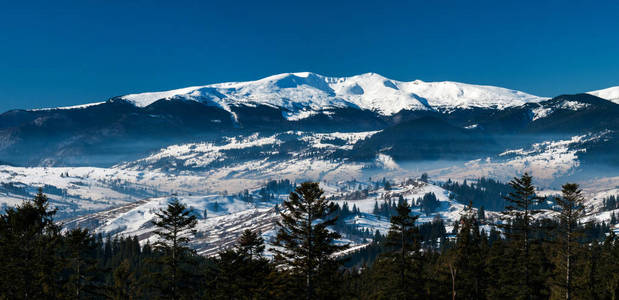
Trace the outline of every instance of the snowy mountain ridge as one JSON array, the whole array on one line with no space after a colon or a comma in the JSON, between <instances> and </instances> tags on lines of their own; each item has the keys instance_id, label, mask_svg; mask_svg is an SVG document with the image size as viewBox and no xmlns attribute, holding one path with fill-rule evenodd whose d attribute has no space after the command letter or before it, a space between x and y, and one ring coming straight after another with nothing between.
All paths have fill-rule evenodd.
<instances>
[{"instance_id":1,"label":"snowy mountain ridge","mask_svg":"<svg viewBox=\"0 0 619 300\"><path fill-rule=\"evenodd\" d=\"M587 92L588 94L611 101L615 103L619 104L619 86L613 86L615 87L611 87L604 89L593 91Z\"/></svg>"},{"instance_id":2,"label":"snowy mountain ridge","mask_svg":"<svg viewBox=\"0 0 619 300\"><path fill-rule=\"evenodd\" d=\"M369 73L348 77L329 77L309 72L279 74L254 81L221 83L202 86L197 86L159 92L152 92L126 95L119 98L130 102L139 107L144 107L162 99L173 99L192 100L219 107L232 113L230 106L247 106L264 105L283 109L286 118L290 120L303 119L327 108L354 108L374 111L385 116L393 115L402 110L449 110L459 108L494 108L501 109L547 99L522 92L498 87L467 84L447 81L439 82L426 82L419 80L408 82L392 80L375 73Z\"/></svg>"}]
</instances>

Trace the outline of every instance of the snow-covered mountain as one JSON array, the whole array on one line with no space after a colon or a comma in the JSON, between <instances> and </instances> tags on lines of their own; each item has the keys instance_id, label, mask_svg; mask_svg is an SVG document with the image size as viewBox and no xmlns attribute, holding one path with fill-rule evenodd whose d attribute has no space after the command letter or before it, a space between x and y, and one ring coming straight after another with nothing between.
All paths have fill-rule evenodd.
<instances>
[{"instance_id":1,"label":"snow-covered mountain","mask_svg":"<svg viewBox=\"0 0 619 300\"><path fill-rule=\"evenodd\" d=\"M545 99L522 92L498 87L467 84L447 81L441 82L425 82L418 80L407 82L393 80L374 73L370 73L349 77L329 77L309 72L279 74L255 81L243 82L232 82L190 87L167 91L126 95L119 97L141 107L145 107L161 99L180 99L197 101L220 107L232 113L231 106L248 105L266 105L283 109L288 120L298 120L329 108L337 108L350 107L374 111L382 115L389 116L404 110L450 110L458 108L503 108L517 106L532 102L538 102Z\"/></svg>"},{"instance_id":2,"label":"snow-covered mountain","mask_svg":"<svg viewBox=\"0 0 619 300\"><path fill-rule=\"evenodd\" d=\"M549 99L503 88L450 82L397 81L372 73L348 77L329 77L308 72L279 74L255 81L220 83L161 92L143 93L115 97L103 102L51 109L27 110L13 110L0 115L0 155L5 162L26 166L90 166L107 167L140 159L164 147L182 144L212 144L219 139L257 133L270 135L292 131L319 133L382 132L361 145L350 146L358 153L342 151L335 154L348 153L350 158L372 160L382 151L390 147L390 155L397 159L469 159L506 150L503 139L506 135L530 135L560 134L565 138L619 127L617 120L618 104L590 95L566 95ZM421 147L409 149L412 145L425 145Z\"/></svg>"}]
</instances>

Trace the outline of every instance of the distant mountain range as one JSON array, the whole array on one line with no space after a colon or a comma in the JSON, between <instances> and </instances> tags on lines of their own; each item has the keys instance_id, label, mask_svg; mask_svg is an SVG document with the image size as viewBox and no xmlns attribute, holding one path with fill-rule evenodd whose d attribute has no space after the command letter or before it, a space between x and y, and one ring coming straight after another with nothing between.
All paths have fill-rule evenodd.
<instances>
[{"instance_id":1,"label":"distant mountain range","mask_svg":"<svg viewBox=\"0 0 619 300\"><path fill-rule=\"evenodd\" d=\"M332 153L333 157L357 160L371 160L381 153L391 155L396 160L470 159L545 140L549 137L562 138L605 130L613 131L607 144L599 146L602 152L616 145L616 132L619 122L619 87L575 95L564 95L553 98L544 98L505 88L449 82L397 81L372 73L349 77L331 77L306 72L274 75L257 81L221 83L160 92L143 93L114 97L106 101L76 106L30 110L11 110L0 115L0 154L4 162L19 166L110 166L139 159L159 149L176 144L217 141L222 138L256 133L273 134L294 131L320 133L381 131L365 140L360 141L350 149ZM610 163L616 163L618 159L611 156ZM289 141L286 146L294 148Z\"/></svg>"}]
</instances>

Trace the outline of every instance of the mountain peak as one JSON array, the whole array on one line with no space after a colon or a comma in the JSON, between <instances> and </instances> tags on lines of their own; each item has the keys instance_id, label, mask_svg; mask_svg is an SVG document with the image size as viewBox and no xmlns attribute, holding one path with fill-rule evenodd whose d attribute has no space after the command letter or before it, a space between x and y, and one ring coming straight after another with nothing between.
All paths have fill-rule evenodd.
<instances>
[{"instance_id":1,"label":"mountain peak","mask_svg":"<svg viewBox=\"0 0 619 300\"><path fill-rule=\"evenodd\" d=\"M590 94L613 102L619 104L619 86L613 86L615 87L611 87L604 89L593 91L587 92L587 94Z\"/></svg>"}]
</instances>

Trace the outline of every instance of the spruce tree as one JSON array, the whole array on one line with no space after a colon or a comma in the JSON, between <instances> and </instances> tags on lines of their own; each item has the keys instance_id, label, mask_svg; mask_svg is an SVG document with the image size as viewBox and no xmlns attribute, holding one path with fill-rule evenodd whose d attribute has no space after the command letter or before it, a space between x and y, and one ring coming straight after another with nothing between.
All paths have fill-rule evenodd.
<instances>
[{"instance_id":1,"label":"spruce tree","mask_svg":"<svg viewBox=\"0 0 619 300\"><path fill-rule=\"evenodd\" d=\"M484 220L485 220L485 210L483 205L478 209L477 216L477 220L481 221Z\"/></svg>"},{"instance_id":2,"label":"spruce tree","mask_svg":"<svg viewBox=\"0 0 619 300\"><path fill-rule=\"evenodd\" d=\"M241 254L245 256L251 261L255 258L261 256L265 248L264 241L259 232L254 232L248 229L246 229L239 238L237 242L237 251Z\"/></svg>"},{"instance_id":3,"label":"spruce tree","mask_svg":"<svg viewBox=\"0 0 619 300\"><path fill-rule=\"evenodd\" d=\"M419 262L415 260L415 256L419 256L418 228L414 225L419 216L411 216L411 209L407 202L404 201L399 203L396 209L397 214L391 217L391 226L387 236L387 245L394 249L392 256L395 260L396 267L398 275L398 281L396 297L410 298L411 294L417 292L409 286L410 281L417 281L416 278L420 269L416 267Z\"/></svg>"},{"instance_id":4,"label":"spruce tree","mask_svg":"<svg viewBox=\"0 0 619 300\"><path fill-rule=\"evenodd\" d=\"M281 220L277 222L278 230L273 249L275 263L288 269L294 273L303 277L305 298L309 300L315 298L315 280L318 275L325 276L324 271L332 271L332 266L337 264L331 255L346 248L347 245L334 245L334 240L341 237L339 233L329 230L328 227L336 223L337 217L332 215L336 209L336 205L326 200L323 196L323 191L316 182L304 182L291 193L288 200L283 202L284 209L280 212Z\"/></svg>"},{"instance_id":5,"label":"spruce tree","mask_svg":"<svg viewBox=\"0 0 619 300\"><path fill-rule=\"evenodd\" d=\"M585 215L584 204L584 198L578 185L568 183L562 186L562 196L555 199L558 209L557 209L559 225L559 235L557 240L559 247L559 254L562 259L558 269L563 270L564 280L561 280L561 286L565 292L565 299L568 300L572 298L573 283L573 274L574 264L573 257L577 247L577 230L579 221Z\"/></svg>"},{"instance_id":6,"label":"spruce tree","mask_svg":"<svg viewBox=\"0 0 619 300\"><path fill-rule=\"evenodd\" d=\"M480 299L483 287L483 281L485 277L484 262L484 257L482 252L481 243L482 238L479 231L478 220L475 218L476 214L473 209L472 201L466 207L460 219L460 225L456 240L455 247L445 253L447 264L452 282L452 299L456 299L456 295L462 299Z\"/></svg>"},{"instance_id":7,"label":"spruce tree","mask_svg":"<svg viewBox=\"0 0 619 300\"><path fill-rule=\"evenodd\" d=\"M530 283L530 246L534 217L540 212L534 209L541 199L540 197L536 196L535 189L532 183L532 177L526 173L519 178L515 177L509 183L513 191L503 198L509 203L502 213L502 220L508 224L500 224L505 230L506 235L515 243L521 252L519 263L522 267L523 271L523 285L519 290L524 294L525 298L530 299L532 294Z\"/></svg>"},{"instance_id":8,"label":"spruce tree","mask_svg":"<svg viewBox=\"0 0 619 300\"><path fill-rule=\"evenodd\" d=\"M603 243L601 248L599 274L596 278L600 283L599 286L599 290L602 290L601 294L601 298L606 299L619 299L619 239L615 233L612 230Z\"/></svg>"},{"instance_id":9,"label":"spruce tree","mask_svg":"<svg viewBox=\"0 0 619 300\"><path fill-rule=\"evenodd\" d=\"M193 253L193 250L187 246L191 235L195 234L196 216L183 204L178 199L174 198L165 208L156 213L156 219L152 222L158 229L154 232L160 239L152 246L160 253L164 267L164 271L161 275L163 281L167 283L164 287L164 293L168 294L172 299L178 299L180 296L179 285L182 281L184 276L187 275L183 265Z\"/></svg>"},{"instance_id":10,"label":"spruce tree","mask_svg":"<svg viewBox=\"0 0 619 300\"><path fill-rule=\"evenodd\" d=\"M261 255L265 248L264 241L258 232L254 232L246 229L238 239L234 249L227 249L219 252L215 261L215 268L211 268L209 277L213 278L215 298L250 299L260 299L267 298L269 284L266 281L269 275L273 270L267 259ZM212 290L209 296L213 297Z\"/></svg>"},{"instance_id":11,"label":"spruce tree","mask_svg":"<svg viewBox=\"0 0 619 300\"><path fill-rule=\"evenodd\" d=\"M67 291L63 298L74 299L80 299L95 296L99 287L96 280L97 272L96 261L94 258L97 246L95 243L95 238L85 229L76 228L67 232L65 238L66 250L67 252L65 258L69 276L67 277L66 287Z\"/></svg>"},{"instance_id":12,"label":"spruce tree","mask_svg":"<svg viewBox=\"0 0 619 300\"><path fill-rule=\"evenodd\" d=\"M113 270L112 277L112 281L113 285L109 288L107 296L108 298L116 300L129 299L133 299L137 298L137 292L135 272L132 272L129 260L125 259Z\"/></svg>"},{"instance_id":13,"label":"spruce tree","mask_svg":"<svg viewBox=\"0 0 619 300\"><path fill-rule=\"evenodd\" d=\"M33 200L28 200L15 208L8 208L0 218L0 298L21 299L53 298L58 296L60 288L57 274L61 266L57 251L60 238L60 227L54 223L53 217L57 209L50 209L48 199L40 188Z\"/></svg>"}]
</instances>

